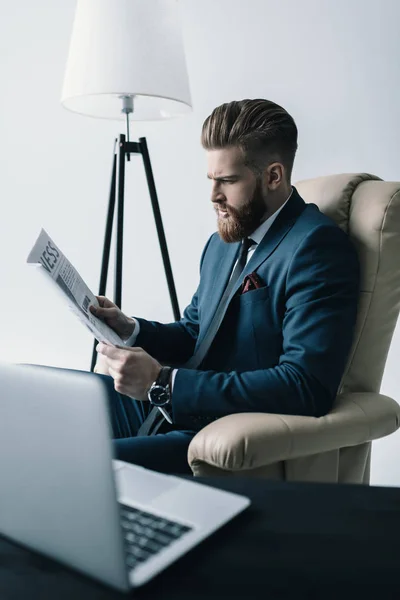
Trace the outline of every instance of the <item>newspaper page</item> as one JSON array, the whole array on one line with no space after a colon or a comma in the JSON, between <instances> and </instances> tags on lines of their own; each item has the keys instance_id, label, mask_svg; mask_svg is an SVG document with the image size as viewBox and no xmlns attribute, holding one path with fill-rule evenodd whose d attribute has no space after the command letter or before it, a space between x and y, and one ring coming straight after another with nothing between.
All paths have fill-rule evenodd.
<instances>
[{"instance_id":1,"label":"newspaper page","mask_svg":"<svg viewBox=\"0 0 400 600\"><path fill-rule=\"evenodd\" d=\"M124 342L105 322L98 318L89 311L89 305L99 306L97 298L90 290L74 267L53 241L43 228L27 259L27 263L38 267L48 280L52 280L68 304L72 311L90 331L97 340L116 346L125 346Z\"/></svg>"}]
</instances>

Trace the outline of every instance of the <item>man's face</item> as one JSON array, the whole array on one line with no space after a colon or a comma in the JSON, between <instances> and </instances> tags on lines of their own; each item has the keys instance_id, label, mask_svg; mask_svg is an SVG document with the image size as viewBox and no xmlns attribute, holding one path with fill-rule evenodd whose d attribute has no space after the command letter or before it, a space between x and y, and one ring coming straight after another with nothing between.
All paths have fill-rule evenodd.
<instances>
[{"instance_id":1,"label":"man's face","mask_svg":"<svg viewBox=\"0 0 400 600\"><path fill-rule=\"evenodd\" d=\"M260 225L267 210L266 195L263 191L262 181L258 180L252 170L245 166L241 150L235 147L208 151L208 177L212 182L211 200L217 213L219 235L224 241L230 243L239 241L248 236Z\"/></svg>"}]
</instances>

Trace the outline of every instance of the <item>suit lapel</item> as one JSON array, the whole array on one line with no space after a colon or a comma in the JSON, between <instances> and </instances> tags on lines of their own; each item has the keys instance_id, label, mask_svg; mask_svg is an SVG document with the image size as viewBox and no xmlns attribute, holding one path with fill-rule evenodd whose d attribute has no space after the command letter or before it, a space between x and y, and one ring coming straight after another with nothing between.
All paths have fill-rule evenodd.
<instances>
[{"instance_id":1,"label":"suit lapel","mask_svg":"<svg viewBox=\"0 0 400 600\"><path fill-rule=\"evenodd\" d=\"M237 243L224 243L222 247L222 255L215 269L213 289L209 299L209 304L206 315L202 324L202 333L198 340L199 344L215 313L229 280L240 249L240 242Z\"/></svg>"},{"instance_id":2,"label":"suit lapel","mask_svg":"<svg viewBox=\"0 0 400 600\"><path fill-rule=\"evenodd\" d=\"M306 204L294 187L292 196L283 208L261 241L256 250L247 264L242 276L233 289L226 304L226 308L242 284L245 276L254 271L271 255L282 240L287 234L295 222L306 206ZM197 342L197 346L200 344L213 318L228 282L238 255L240 246L240 242L236 243L224 244L221 249L223 253L217 266L214 276L214 284L206 315L202 324L201 332Z\"/></svg>"},{"instance_id":3,"label":"suit lapel","mask_svg":"<svg viewBox=\"0 0 400 600\"><path fill-rule=\"evenodd\" d=\"M292 196L283 208L259 244L246 266L242 276L238 281L231 293L228 303L242 285L244 277L248 274L254 272L263 262L267 260L290 230L306 206L305 202L299 195L294 187Z\"/></svg>"}]
</instances>

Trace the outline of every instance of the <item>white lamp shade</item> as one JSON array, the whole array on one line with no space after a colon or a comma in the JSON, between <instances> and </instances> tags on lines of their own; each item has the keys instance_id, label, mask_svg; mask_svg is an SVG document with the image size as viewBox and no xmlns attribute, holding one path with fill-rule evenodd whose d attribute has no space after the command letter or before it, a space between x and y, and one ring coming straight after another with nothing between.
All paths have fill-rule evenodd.
<instances>
[{"instance_id":1,"label":"white lamp shade","mask_svg":"<svg viewBox=\"0 0 400 600\"><path fill-rule=\"evenodd\" d=\"M191 111L191 99L178 12L177 0L78 0L62 92L61 102L69 110L93 117L112 119L127 119L122 110L122 95L134 95L134 111L129 117L135 120L152 120L170 118Z\"/></svg>"}]
</instances>

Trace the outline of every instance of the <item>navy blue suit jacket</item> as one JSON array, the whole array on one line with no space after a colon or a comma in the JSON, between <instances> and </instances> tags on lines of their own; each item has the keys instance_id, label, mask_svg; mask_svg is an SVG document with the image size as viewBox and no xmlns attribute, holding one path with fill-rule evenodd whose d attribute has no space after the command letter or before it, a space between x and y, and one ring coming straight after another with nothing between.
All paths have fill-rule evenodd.
<instances>
[{"instance_id":1,"label":"navy blue suit jacket","mask_svg":"<svg viewBox=\"0 0 400 600\"><path fill-rule=\"evenodd\" d=\"M180 322L165 324L139 319L140 330L136 343L162 363L182 367L177 371L172 396L173 421L180 426L196 430L224 415L243 412L259 412L317 416L325 415L332 407L350 350L356 318L359 288L359 265L355 248L346 234L314 204L306 204L294 188L292 196L280 212L247 264L243 275L255 271L266 286L239 295L243 278L238 281L222 324L205 359L197 370L184 368L184 364L193 354L205 335L230 276L238 254L240 243L229 244L222 241L217 232L210 237L203 252L200 267L200 284Z\"/></svg>"}]
</instances>

